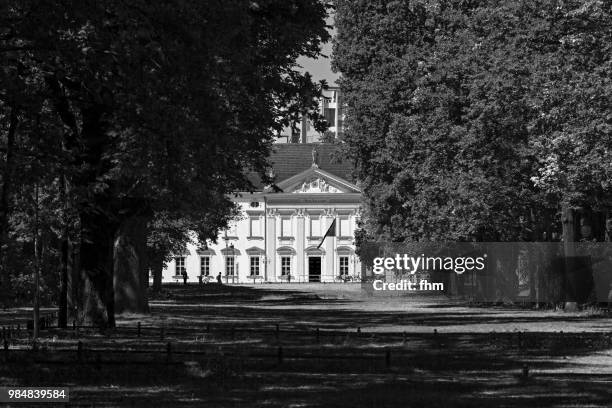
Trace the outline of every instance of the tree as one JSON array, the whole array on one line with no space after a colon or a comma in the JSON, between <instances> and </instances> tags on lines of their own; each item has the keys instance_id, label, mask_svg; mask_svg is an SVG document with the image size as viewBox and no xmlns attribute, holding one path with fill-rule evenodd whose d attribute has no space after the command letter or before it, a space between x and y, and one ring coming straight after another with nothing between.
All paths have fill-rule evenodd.
<instances>
[{"instance_id":1,"label":"tree","mask_svg":"<svg viewBox=\"0 0 612 408\"><path fill-rule=\"evenodd\" d=\"M215 222L206 227L212 232L225 224L233 209L228 193L249 188L246 169L265 173L266 161L274 131L280 129L303 105L304 95L317 96L318 88L295 69L298 55L318 56L320 43L329 37L325 29L326 6L316 1L205 2L176 0L159 3L110 1L43 2L10 0L3 11L7 29L0 50L16 68L23 66L37 73L38 81L32 92L52 114L48 124L60 125L59 144L63 150L60 175L67 180L69 202L74 204L78 215L79 277L79 321L105 327L114 325L115 287L134 284L133 296L144 296L147 227L158 213L166 212L193 223L204 220ZM145 308L146 299L121 299L121 306ZM34 121L33 116L24 116L24 121ZM8 78L1 86L9 88ZM134 276L132 267L141 271Z\"/></svg>"},{"instance_id":2,"label":"tree","mask_svg":"<svg viewBox=\"0 0 612 408\"><path fill-rule=\"evenodd\" d=\"M558 229L563 202L606 205L607 185L610 103L610 2L544 0L535 2L467 1L358 2L338 1L336 20L338 32L334 54L334 66L343 73L340 81L348 104L345 141L349 155L353 157L365 190L368 232L372 236L383 235L396 240L538 240Z\"/></svg>"}]
</instances>

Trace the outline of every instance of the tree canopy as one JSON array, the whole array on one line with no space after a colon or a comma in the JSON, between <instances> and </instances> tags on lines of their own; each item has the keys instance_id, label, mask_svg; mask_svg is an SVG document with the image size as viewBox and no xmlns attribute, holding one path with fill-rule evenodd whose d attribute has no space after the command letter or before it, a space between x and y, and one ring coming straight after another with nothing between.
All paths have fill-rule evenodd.
<instances>
[{"instance_id":1,"label":"tree canopy","mask_svg":"<svg viewBox=\"0 0 612 408\"><path fill-rule=\"evenodd\" d=\"M544 231L559 230L561 206L604 211L610 210L610 171L612 79L612 1L434 1L338 1L336 17L338 34L334 46L334 67L342 73L340 81L347 102L345 139L347 152L355 160L357 176L362 181L366 199L365 232L370 236L382 236L396 240L519 240L542 239Z\"/></svg>"},{"instance_id":2,"label":"tree canopy","mask_svg":"<svg viewBox=\"0 0 612 408\"><path fill-rule=\"evenodd\" d=\"M18 239L18 230L10 225L19 214L16 204L22 192L32 197L35 187L51 197L57 226L48 233L58 240L69 239L79 243L79 319L102 325L113 325L113 251L117 236L133 234L134 220L148 228L128 242L145 240L151 229L172 224L177 228L195 228L201 239L214 238L234 212L229 193L250 188L245 172L254 170L264 175L274 132L315 106L322 87L300 72L295 62L299 56L317 57L321 43L330 37L324 24L328 6L318 1L219 1L171 0L151 3L144 1L19 1L4 1L0 11L0 53L3 63L0 72L0 112L3 152L2 229L4 258L9 252L8 245ZM9 289L7 262L3 262L3 288ZM148 241L161 247L160 234ZM29 225L39 235L42 227Z\"/></svg>"}]
</instances>

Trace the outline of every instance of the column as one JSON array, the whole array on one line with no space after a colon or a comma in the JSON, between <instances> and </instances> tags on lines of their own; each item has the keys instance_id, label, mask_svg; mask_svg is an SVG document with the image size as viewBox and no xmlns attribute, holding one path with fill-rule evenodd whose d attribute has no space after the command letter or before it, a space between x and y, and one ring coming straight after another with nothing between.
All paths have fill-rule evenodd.
<instances>
[{"instance_id":1,"label":"column","mask_svg":"<svg viewBox=\"0 0 612 408\"><path fill-rule=\"evenodd\" d=\"M276 213L274 209L268 209L268 213L266 215L266 246L267 276L265 276L266 281L271 282L276 282L276 250L277 246L276 227ZM264 271L266 270L264 266Z\"/></svg>"},{"instance_id":2,"label":"column","mask_svg":"<svg viewBox=\"0 0 612 408\"><path fill-rule=\"evenodd\" d=\"M337 275L336 266L336 255L335 251L336 245L336 237L330 237L326 238L323 246L325 251L324 261L324 265L321 279L332 283ZM328 209L325 213L323 228L322 233L323 235L328 230L336 215L334 209ZM336 230L338 229L338 225L336 225Z\"/></svg>"},{"instance_id":3,"label":"column","mask_svg":"<svg viewBox=\"0 0 612 408\"><path fill-rule=\"evenodd\" d=\"M299 208L294 215L297 221L295 237L296 241L296 247L295 245L296 252L295 279L297 282L301 282L307 280L305 266L305 255L304 251L305 247L305 219L303 210Z\"/></svg>"}]
</instances>

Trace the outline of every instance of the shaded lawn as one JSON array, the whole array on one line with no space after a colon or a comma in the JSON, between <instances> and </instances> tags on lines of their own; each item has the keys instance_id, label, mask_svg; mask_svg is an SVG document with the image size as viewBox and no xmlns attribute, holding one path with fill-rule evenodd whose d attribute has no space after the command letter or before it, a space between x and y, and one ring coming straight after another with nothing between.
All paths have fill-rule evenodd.
<instances>
[{"instance_id":1,"label":"shaded lawn","mask_svg":"<svg viewBox=\"0 0 612 408\"><path fill-rule=\"evenodd\" d=\"M0 383L16 385L61 385L71 387L72 406L97 407L131 406L282 407L509 407L612 406L612 344L610 319L568 314L501 309L472 309L462 304L435 297L415 297L411 299L364 299L354 286L311 285L191 286L168 286L165 295L152 301L152 315L120 316L118 330L102 333L91 330L46 330L41 352L13 354L11 363L0 366ZM512 331L526 325L544 330L519 336ZM74 351L77 339L83 342L85 351L79 364ZM169 340L174 346L170 362L166 362L165 345ZM494 334L485 331L493 323L503 329ZM566 334L546 333L552 328L563 327ZM13 347L27 347L27 339L15 341ZM150 350L144 353L117 353L118 350ZM141 338L137 337L135 326L142 321ZM279 345L283 351L282 363L277 356ZM529 375L522 375L524 363L528 365ZM462 333L446 333L459 326ZM390 365L386 361L386 350L390 350ZM313 330L320 328L319 343ZM164 326L164 339L159 335Z\"/></svg>"}]
</instances>

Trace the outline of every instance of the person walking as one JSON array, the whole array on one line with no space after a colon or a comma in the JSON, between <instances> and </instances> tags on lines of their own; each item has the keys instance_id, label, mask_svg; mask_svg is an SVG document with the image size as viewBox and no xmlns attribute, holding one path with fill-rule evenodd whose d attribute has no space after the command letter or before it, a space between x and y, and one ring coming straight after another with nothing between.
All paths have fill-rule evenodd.
<instances>
[{"instance_id":1,"label":"person walking","mask_svg":"<svg viewBox=\"0 0 612 408\"><path fill-rule=\"evenodd\" d=\"M216 279L217 279L217 283L220 284L222 284L222 279L221 272L219 272Z\"/></svg>"},{"instance_id":2,"label":"person walking","mask_svg":"<svg viewBox=\"0 0 612 408\"><path fill-rule=\"evenodd\" d=\"M184 285L187 285L187 281L188 277L186 270L183 270L182 272L183 282L184 280Z\"/></svg>"}]
</instances>

